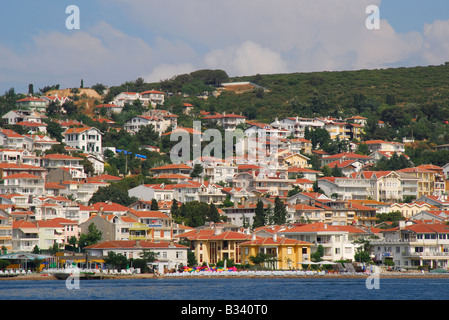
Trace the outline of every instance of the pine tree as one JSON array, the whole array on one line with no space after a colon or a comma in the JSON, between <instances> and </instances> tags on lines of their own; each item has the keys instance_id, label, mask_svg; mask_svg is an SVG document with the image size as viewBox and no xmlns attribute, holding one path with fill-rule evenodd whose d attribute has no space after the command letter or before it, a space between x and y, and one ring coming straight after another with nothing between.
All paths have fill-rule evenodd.
<instances>
[{"instance_id":1,"label":"pine tree","mask_svg":"<svg viewBox=\"0 0 449 320\"><path fill-rule=\"evenodd\" d=\"M151 202L150 210L151 209L153 211L158 211L159 209L158 205L157 200L153 198Z\"/></svg>"},{"instance_id":2,"label":"pine tree","mask_svg":"<svg viewBox=\"0 0 449 320\"><path fill-rule=\"evenodd\" d=\"M266 220L266 214L263 207L263 202L260 200L258 200L255 211L255 215L253 221L253 229L255 229L259 227L265 226Z\"/></svg>"},{"instance_id":3,"label":"pine tree","mask_svg":"<svg viewBox=\"0 0 449 320\"><path fill-rule=\"evenodd\" d=\"M277 196L275 199L275 204L273 214L273 220L274 224L281 225L287 222L287 211L283 201Z\"/></svg>"}]
</instances>

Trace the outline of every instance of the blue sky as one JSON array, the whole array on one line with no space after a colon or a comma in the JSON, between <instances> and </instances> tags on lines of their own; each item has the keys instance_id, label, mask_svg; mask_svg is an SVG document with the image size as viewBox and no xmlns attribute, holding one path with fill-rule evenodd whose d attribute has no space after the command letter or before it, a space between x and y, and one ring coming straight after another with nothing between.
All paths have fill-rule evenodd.
<instances>
[{"instance_id":1,"label":"blue sky","mask_svg":"<svg viewBox=\"0 0 449 320\"><path fill-rule=\"evenodd\" d=\"M449 60L449 1L439 0L269 0L228 0L224 2L215 2L208 0L131 0L19 1L0 1L0 94L14 86L17 92L26 92L30 82L36 90L46 85L60 84L62 88L78 86L82 78L86 87L98 83L115 85L142 77L149 81L156 81L203 68L223 69L231 76L276 73L367 69L391 67L441 64ZM377 5L380 10L380 30L368 30L365 26L366 15L365 10L368 5ZM67 5L77 5L80 10L80 30L69 30L64 26L68 16L65 12Z\"/></svg>"}]
</instances>

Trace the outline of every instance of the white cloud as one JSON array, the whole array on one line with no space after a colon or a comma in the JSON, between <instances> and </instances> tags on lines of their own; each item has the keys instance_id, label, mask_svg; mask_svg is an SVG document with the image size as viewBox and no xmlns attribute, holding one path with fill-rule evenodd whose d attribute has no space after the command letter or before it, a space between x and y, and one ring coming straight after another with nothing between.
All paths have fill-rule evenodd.
<instances>
[{"instance_id":1,"label":"white cloud","mask_svg":"<svg viewBox=\"0 0 449 320\"><path fill-rule=\"evenodd\" d=\"M259 73L264 74L283 72L287 72L286 64L283 60L280 54L251 41L247 41L238 46L231 46L227 48L214 50L207 54L204 59L208 68L217 69L222 69L226 71L231 75L250 75Z\"/></svg>"},{"instance_id":2,"label":"white cloud","mask_svg":"<svg viewBox=\"0 0 449 320\"><path fill-rule=\"evenodd\" d=\"M148 82L159 82L160 80L164 80L172 78L174 76L178 75L192 72L196 70L196 67L189 63L185 63L177 65L162 64L154 68L150 74L142 76Z\"/></svg>"},{"instance_id":3,"label":"white cloud","mask_svg":"<svg viewBox=\"0 0 449 320\"><path fill-rule=\"evenodd\" d=\"M150 1L144 0L112 0L107 2L108 6L116 6L123 15L123 21L131 21L136 31L132 36L105 22L99 22L92 27L70 32L42 32L34 36L33 41L25 46L25 53L0 45L0 81L21 81L27 84L36 80L45 81L49 84L59 83L63 86L78 85L81 76L87 85L101 82L112 85L142 77L150 81L156 81L203 68L221 68L231 75L242 75L272 73L347 70L396 66L439 64L449 60L449 21L436 21L425 26L421 32L397 33L387 20L381 20L380 30L368 30L365 25L367 5L378 5L382 16L382 0L348 0L340 1L318 0L242 0L215 1L203 0L182 1L178 0ZM152 39L148 43L142 39Z\"/></svg>"}]
</instances>

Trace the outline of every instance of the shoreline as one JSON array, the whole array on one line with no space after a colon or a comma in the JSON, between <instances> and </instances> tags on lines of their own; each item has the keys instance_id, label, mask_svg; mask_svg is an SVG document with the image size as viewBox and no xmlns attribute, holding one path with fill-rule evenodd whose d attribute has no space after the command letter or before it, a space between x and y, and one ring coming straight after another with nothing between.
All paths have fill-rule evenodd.
<instances>
[{"instance_id":1,"label":"shoreline","mask_svg":"<svg viewBox=\"0 0 449 320\"><path fill-rule=\"evenodd\" d=\"M114 275L92 278L92 280L115 280L132 279L136 280L141 279L224 279L303 279L365 279L371 277L369 276L377 275L381 278L410 279L442 279L449 278L449 273L445 274L431 273L386 273L372 274L367 273L365 274L332 274L310 275L284 275L280 276L270 275L222 275L194 275L190 276L174 275L167 276L161 275L157 276L153 274ZM35 281L48 280L61 280L50 274L30 274L28 275L21 275L6 277L0 277L0 281L20 281L31 280ZM83 281L88 281L88 279L80 279Z\"/></svg>"}]
</instances>

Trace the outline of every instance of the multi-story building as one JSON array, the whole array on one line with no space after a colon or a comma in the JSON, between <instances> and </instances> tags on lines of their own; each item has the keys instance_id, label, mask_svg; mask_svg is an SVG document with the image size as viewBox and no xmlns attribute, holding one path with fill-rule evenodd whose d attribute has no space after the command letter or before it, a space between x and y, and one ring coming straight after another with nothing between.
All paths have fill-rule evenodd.
<instances>
[{"instance_id":1,"label":"multi-story building","mask_svg":"<svg viewBox=\"0 0 449 320\"><path fill-rule=\"evenodd\" d=\"M2 194L13 194L18 193L18 194L34 196L39 195L45 195L45 182L44 178L26 173L16 173L3 178L3 185L0 185L0 189Z\"/></svg>"},{"instance_id":2,"label":"multi-story building","mask_svg":"<svg viewBox=\"0 0 449 320\"><path fill-rule=\"evenodd\" d=\"M272 258L272 260L264 263L264 267L274 269L289 270L298 268L300 263L306 260L310 260L310 250L312 243L303 241L285 238L275 234L271 237L259 237L253 236L250 240L240 243L242 258L241 257L242 263L247 264L252 263L250 257L253 257L260 253L264 253Z\"/></svg>"},{"instance_id":3,"label":"multi-story building","mask_svg":"<svg viewBox=\"0 0 449 320\"><path fill-rule=\"evenodd\" d=\"M222 114L209 115L204 117L203 116L203 120L214 122L221 126L227 131L234 131L238 125L246 122L246 117L242 115L232 114L234 113L228 114L224 113Z\"/></svg>"},{"instance_id":4,"label":"multi-story building","mask_svg":"<svg viewBox=\"0 0 449 320\"><path fill-rule=\"evenodd\" d=\"M389 229L382 231L385 239L376 241L369 241L373 248L373 252L377 261L385 262L386 259L390 259L397 266L409 267L428 266L431 268L443 268L445 269L449 267L449 228L446 224L438 223L429 224L408 222L401 221L399 227Z\"/></svg>"},{"instance_id":5,"label":"multi-story building","mask_svg":"<svg viewBox=\"0 0 449 320\"><path fill-rule=\"evenodd\" d=\"M333 226L322 222L318 222L290 228L278 232L279 235L283 235L287 238L308 242L314 244L311 248L311 253L316 252L318 246L321 245L324 250L324 255L321 259L330 261L339 260L353 260L357 249L361 245L353 243L355 240L367 237L371 235L362 229L349 226Z\"/></svg>"},{"instance_id":6,"label":"multi-story building","mask_svg":"<svg viewBox=\"0 0 449 320\"><path fill-rule=\"evenodd\" d=\"M66 130L63 134L64 138L63 142L67 144L67 146L81 150L86 153L97 154L102 154L102 134L98 128L92 127L80 127L78 128L70 128Z\"/></svg>"}]
</instances>

